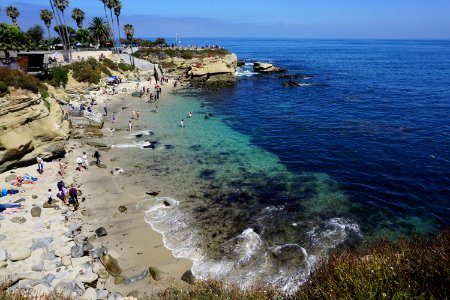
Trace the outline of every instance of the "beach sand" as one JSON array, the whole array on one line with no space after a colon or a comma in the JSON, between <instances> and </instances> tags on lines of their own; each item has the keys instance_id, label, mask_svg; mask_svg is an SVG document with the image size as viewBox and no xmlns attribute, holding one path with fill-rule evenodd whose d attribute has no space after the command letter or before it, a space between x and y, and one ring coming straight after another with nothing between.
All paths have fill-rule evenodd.
<instances>
[{"instance_id":1,"label":"beach sand","mask_svg":"<svg viewBox=\"0 0 450 300\"><path fill-rule=\"evenodd\" d=\"M52 236L53 242L43 248L50 252L54 249L74 245L72 236L68 238L63 235L74 222L81 226L81 235L88 239L96 249L102 246L106 247L110 255L117 259L125 279L141 274L151 267L161 270L161 279L157 281L148 276L141 280L127 284L114 284L114 277L100 278L96 282L96 289L105 289L111 292L119 292L124 296L131 294L140 299L146 295L154 298L157 292L163 291L174 283L182 287L187 284L181 281L182 274L191 268L191 261L175 258L169 250L164 247L162 236L151 229L144 219L144 212L136 206L141 200L155 198L145 194L146 187L136 187L126 191L118 187L122 176L126 176L126 172L120 175L113 175L111 171L116 167L120 167L120 162L116 162L106 150L101 150L101 161L107 168L100 168L94 165L83 171L76 170L76 157L86 152L90 161L95 160L92 156L96 148L89 146L88 141L105 142L103 138L68 139L64 159L67 163L66 173L63 179L67 186L74 183L82 193L79 197L80 205L77 211L73 211L61 202L57 203L62 209L42 208L42 216L31 218L30 211L33 206L41 207L46 200L48 188L52 189L53 199L56 199L56 183L61 177L58 173L58 161L44 162L45 171L43 175L38 174L35 165L6 172L0 175L2 187L10 188L10 184L5 182L5 178L11 174L18 175L28 174L40 178L33 184L18 187L20 193L0 198L0 203L11 202L21 199L26 207L13 214L4 214L4 219L0 221L2 234L6 237L0 241L0 248L9 253L19 248L29 248L33 246L32 239ZM56 274L58 269L50 266L39 272L31 271L32 263L40 263L33 253L29 257L14 263L8 259L0 263L7 266L6 271L12 273L30 273L27 277L40 279L49 273ZM147 100L121 95L104 97L106 103L98 102L99 110L106 104L111 112L125 106L129 107L128 112L132 111L134 105ZM49 288L36 289L44 293L51 291L59 282L63 282L65 278L59 279L58 275ZM95 272L99 268L99 260L85 257L92 265ZM95 230L104 226L107 236L96 237ZM15 217L26 217L26 222L18 225L10 220ZM70 273L79 271L73 264L63 268ZM106 136L111 135L107 124L103 130ZM163 95L168 93L170 84L166 84ZM125 212L119 212L119 206L127 207ZM58 226L44 226L49 222ZM8 275L3 270L0 277ZM121 117L118 112L118 125ZM32 195L36 195L38 199L33 199Z\"/></svg>"}]
</instances>

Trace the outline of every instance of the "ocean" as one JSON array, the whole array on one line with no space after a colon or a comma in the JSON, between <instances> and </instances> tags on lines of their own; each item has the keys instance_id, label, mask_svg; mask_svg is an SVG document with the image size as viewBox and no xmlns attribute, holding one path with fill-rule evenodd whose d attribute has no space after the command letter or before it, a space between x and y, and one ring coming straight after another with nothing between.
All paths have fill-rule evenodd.
<instances>
[{"instance_id":1,"label":"ocean","mask_svg":"<svg viewBox=\"0 0 450 300\"><path fill-rule=\"evenodd\" d=\"M434 233L450 224L450 41L337 40L196 38L183 40L184 45L220 45L237 54L239 59L248 62L237 71L238 81L237 86L212 91L198 90L180 91L159 102L157 115L148 104L142 104L142 119L138 125L143 135L117 134L113 140L113 152L128 169L129 183L161 191L161 197L142 201L148 224L163 235L165 244L176 256L192 259L194 276L201 278L217 278L244 288L260 284L270 285L288 293L296 290L308 277L319 261L326 258L330 250L340 246L358 247L374 239L385 238L394 240L403 235ZM278 74L264 75L252 73L251 64L256 61L269 62L288 70L287 74L303 74L304 78L294 80L301 86L284 88L281 84L289 79L277 79ZM185 123L184 129L178 126L182 117ZM191 119L187 115L190 110L194 114Z\"/></svg>"}]
</instances>

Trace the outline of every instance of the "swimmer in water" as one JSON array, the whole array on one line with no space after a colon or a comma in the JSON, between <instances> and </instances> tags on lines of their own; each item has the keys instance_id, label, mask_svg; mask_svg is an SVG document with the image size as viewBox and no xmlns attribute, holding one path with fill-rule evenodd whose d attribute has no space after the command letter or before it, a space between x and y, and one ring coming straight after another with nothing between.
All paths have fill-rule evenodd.
<instances>
[{"instance_id":1,"label":"swimmer in water","mask_svg":"<svg viewBox=\"0 0 450 300\"><path fill-rule=\"evenodd\" d=\"M181 119L180 124L181 127L184 127L184 119Z\"/></svg>"},{"instance_id":2,"label":"swimmer in water","mask_svg":"<svg viewBox=\"0 0 450 300\"><path fill-rule=\"evenodd\" d=\"M188 116L190 119L192 117L192 113L193 112L189 111Z\"/></svg>"}]
</instances>

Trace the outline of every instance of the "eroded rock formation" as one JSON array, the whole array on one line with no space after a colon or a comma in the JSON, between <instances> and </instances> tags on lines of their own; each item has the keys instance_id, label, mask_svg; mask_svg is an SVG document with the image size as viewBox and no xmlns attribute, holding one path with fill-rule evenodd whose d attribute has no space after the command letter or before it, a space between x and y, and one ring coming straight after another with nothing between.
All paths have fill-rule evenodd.
<instances>
[{"instance_id":1,"label":"eroded rock formation","mask_svg":"<svg viewBox=\"0 0 450 300\"><path fill-rule=\"evenodd\" d=\"M69 131L69 122L64 119L64 113L56 102L51 97L44 101L39 94L34 94L28 91L22 90L12 90L10 95L0 98L0 172L2 172L16 166L29 164L35 162L36 156L39 156L45 159L56 156L63 151L65 142L68 137Z\"/></svg>"}]
</instances>

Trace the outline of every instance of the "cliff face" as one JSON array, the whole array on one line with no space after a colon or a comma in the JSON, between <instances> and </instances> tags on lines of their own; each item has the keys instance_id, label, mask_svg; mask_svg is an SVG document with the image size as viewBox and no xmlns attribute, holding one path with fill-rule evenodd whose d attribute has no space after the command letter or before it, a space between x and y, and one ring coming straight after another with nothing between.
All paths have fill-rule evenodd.
<instances>
[{"instance_id":1,"label":"cliff face","mask_svg":"<svg viewBox=\"0 0 450 300\"><path fill-rule=\"evenodd\" d=\"M54 157L62 152L69 133L69 122L64 119L64 114L60 107L53 99L48 98L45 102L40 96L24 90L13 90L10 95L0 98L0 173L15 166L27 164L35 162L36 156L47 158Z\"/></svg>"},{"instance_id":2,"label":"cliff face","mask_svg":"<svg viewBox=\"0 0 450 300\"><path fill-rule=\"evenodd\" d=\"M184 59L179 57L166 59L160 62L164 66L171 66L165 68L165 72L174 74L176 76L181 78L191 84L197 86L219 86L234 85L236 81L237 56L233 53L229 53L230 54L204 57L200 58L196 57L189 59Z\"/></svg>"}]
</instances>

